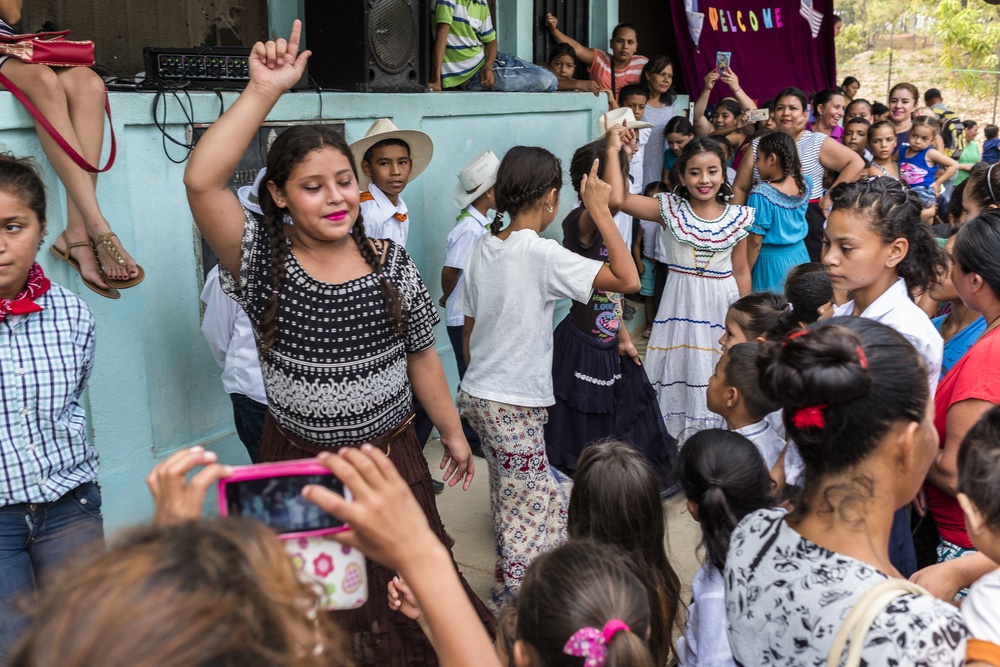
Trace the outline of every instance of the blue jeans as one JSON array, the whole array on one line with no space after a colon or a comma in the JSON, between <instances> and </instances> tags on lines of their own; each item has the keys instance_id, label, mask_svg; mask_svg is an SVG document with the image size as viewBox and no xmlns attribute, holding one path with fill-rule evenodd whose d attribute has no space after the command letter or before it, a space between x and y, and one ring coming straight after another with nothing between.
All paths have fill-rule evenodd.
<instances>
[{"instance_id":1,"label":"blue jeans","mask_svg":"<svg viewBox=\"0 0 1000 667\"><path fill-rule=\"evenodd\" d=\"M267 411L267 406L241 394L230 394L233 407L235 425L238 436L245 447L252 463L257 463L257 453L263 430L264 417Z\"/></svg>"},{"instance_id":2,"label":"blue jeans","mask_svg":"<svg viewBox=\"0 0 1000 667\"><path fill-rule=\"evenodd\" d=\"M551 92L557 90L558 82L556 75L544 68L533 64L506 53L498 53L493 69L494 75L494 84L492 88L483 88L480 69L466 82L465 89L470 91L523 92Z\"/></svg>"},{"instance_id":3,"label":"blue jeans","mask_svg":"<svg viewBox=\"0 0 1000 667\"><path fill-rule=\"evenodd\" d=\"M100 489L94 482L87 482L53 502L33 504L23 503L0 507L0 663L27 626L27 619L22 612L22 604L32 596L39 584L44 585L64 564L87 554L87 547L103 547L103 524Z\"/></svg>"}]
</instances>

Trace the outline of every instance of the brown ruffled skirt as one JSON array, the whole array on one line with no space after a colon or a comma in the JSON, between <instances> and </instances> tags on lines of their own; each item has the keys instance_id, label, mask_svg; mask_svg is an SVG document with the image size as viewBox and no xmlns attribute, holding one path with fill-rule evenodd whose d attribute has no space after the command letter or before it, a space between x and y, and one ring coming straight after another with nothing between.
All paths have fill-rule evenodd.
<instances>
[{"instance_id":1,"label":"brown ruffled skirt","mask_svg":"<svg viewBox=\"0 0 1000 667\"><path fill-rule=\"evenodd\" d=\"M388 608L386 600L387 585L396 573L367 558L369 598L366 604L356 609L331 612L339 625L352 635L355 662L358 667L406 667L411 665L438 666L437 656L417 623ZM454 542L446 533L437 508L430 472L410 418L372 443L386 451L425 513L431 528L441 541L450 548ZM280 430L269 411L266 416L258 454L259 463L309 458L319 452L331 450L300 439ZM472 590L455 564L461 582L480 619L492 637L495 632L495 618Z\"/></svg>"}]
</instances>

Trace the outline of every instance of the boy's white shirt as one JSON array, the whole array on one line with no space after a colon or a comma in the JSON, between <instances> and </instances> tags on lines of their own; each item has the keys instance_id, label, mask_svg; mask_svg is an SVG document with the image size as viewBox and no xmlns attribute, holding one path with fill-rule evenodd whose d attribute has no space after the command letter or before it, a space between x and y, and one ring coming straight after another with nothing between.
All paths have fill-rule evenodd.
<instances>
[{"instance_id":1,"label":"boy's white shirt","mask_svg":"<svg viewBox=\"0 0 1000 667\"><path fill-rule=\"evenodd\" d=\"M367 190L372 196L374 200L361 203L360 208L364 220L365 232L369 238L382 239L390 239L405 248L408 237L410 221L401 222L394 218L394 214L408 215L407 207L401 195L398 206L392 204L388 197L372 182Z\"/></svg>"},{"instance_id":2,"label":"boy's white shirt","mask_svg":"<svg viewBox=\"0 0 1000 667\"><path fill-rule=\"evenodd\" d=\"M967 597L960 608L964 620L970 633L970 637L1000 645L1000 568L985 575L973 584Z\"/></svg>"},{"instance_id":3,"label":"boy's white shirt","mask_svg":"<svg viewBox=\"0 0 1000 667\"><path fill-rule=\"evenodd\" d=\"M767 418L759 422L733 430L751 441L760 452L769 471L773 467L785 446L785 440L775 432Z\"/></svg>"},{"instance_id":4,"label":"boy's white shirt","mask_svg":"<svg viewBox=\"0 0 1000 667\"><path fill-rule=\"evenodd\" d=\"M461 295L465 280L465 267L471 253L477 241L486 234L491 221L471 204L463 210L470 215L462 217L448 235L446 249L446 255L444 266L461 270L456 286L446 301L446 326L463 326L465 316L461 302Z\"/></svg>"}]
</instances>

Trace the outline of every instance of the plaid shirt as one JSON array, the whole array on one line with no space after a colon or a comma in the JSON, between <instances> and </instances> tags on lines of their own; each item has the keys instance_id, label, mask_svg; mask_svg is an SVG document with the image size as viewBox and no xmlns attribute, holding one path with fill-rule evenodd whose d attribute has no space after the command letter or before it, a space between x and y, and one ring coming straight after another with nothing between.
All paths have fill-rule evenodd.
<instances>
[{"instance_id":1,"label":"plaid shirt","mask_svg":"<svg viewBox=\"0 0 1000 667\"><path fill-rule=\"evenodd\" d=\"M55 283L36 302L43 311L21 316L9 316L0 323L0 499L0 506L22 503L52 502L82 484L94 480L98 469L98 453L88 440L85 410L79 401L92 371L94 348L94 317L82 299Z\"/></svg>"}]
</instances>

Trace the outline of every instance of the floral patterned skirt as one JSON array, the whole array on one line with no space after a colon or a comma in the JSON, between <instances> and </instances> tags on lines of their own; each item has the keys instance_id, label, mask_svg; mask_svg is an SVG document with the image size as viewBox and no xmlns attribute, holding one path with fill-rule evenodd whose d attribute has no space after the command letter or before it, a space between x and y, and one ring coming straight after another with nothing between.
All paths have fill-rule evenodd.
<instances>
[{"instance_id":1,"label":"floral patterned skirt","mask_svg":"<svg viewBox=\"0 0 1000 667\"><path fill-rule=\"evenodd\" d=\"M516 596L527 568L534 558L566 541L567 513L572 482L549 464L545 449L544 426L547 420L547 410L543 408L517 406L473 397L462 390L457 397L459 410L480 436L489 467L490 497L497 552L495 583L487 604L491 610L498 611Z\"/></svg>"}]
</instances>

